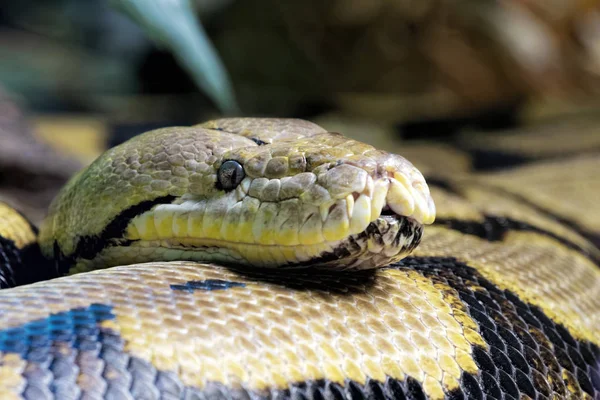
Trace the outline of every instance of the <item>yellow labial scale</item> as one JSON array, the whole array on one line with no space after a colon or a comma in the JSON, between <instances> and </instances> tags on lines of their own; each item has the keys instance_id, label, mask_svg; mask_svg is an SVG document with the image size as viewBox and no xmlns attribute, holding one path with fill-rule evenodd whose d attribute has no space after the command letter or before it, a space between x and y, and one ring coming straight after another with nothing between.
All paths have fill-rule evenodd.
<instances>
[{"instance_id":1,"label":"yellow labial scale","mask_svg":"<svg viewBox=\"0 0 600 400\"><path fill-rule=\"evenodd\" d=\"M155 240L159 238L159 236L155 226L155 221L153 215L148 213L146 213L134 218L132 222L135 226L141 240Z\"/></svg>"},{"instance_id":2,"label":"yellow labial scale","mask_svg":"<svg viewBox=\"0 0 600 400\"><path fill-rule=\"evenodd\" d=\"M337 200L323 225L323 237L328 241L336 241L341 240L348 236L348 232L350 227L350 223L346 211L346 200Z\"/></svg>"},{"instance_id":3,"label":"yellow labial scale","mask_svg":"<svg viewBox=\"0 0 600 400\"><path fill-rule=\"evenodd\" d=\"M302 226L299 233L299 240L300 244L305 245L311 245L321 243L325 240L322 230L323 225L320 216L318 212L311 215Z\"/></svg>"},{"instance_id":4,"label":"yellow labial scale","mask_svg":"<svg viewBox=\"0 0 600 400\"><path fill-rule=\"evenodd\" d=\"M169 238L173 237L173 224L174 214L173 207L168 205L164 206L159 206L153 211L154 219L154 223L157 234L159 238Z\"/></svg>"},{"instance_id":5,"label":"yellow labial scale","mask_svg":"<svg viewBox=\"0 0 600 400\"><path fill-rule=\"evenodd\" d=\"M306 248L298 246L297 248L291 247L285 247L283 251L286 258L291 259L295 259L296 262L305 262L310 260L319 250L319 246L312 247L310 248Z\"/></svg>"},{"instance_id":6,"label":"yellow labial scale","mask_svg":"<svg viewBox=\"0 0 600 400\"><path fill-rule=\"evenodd\" d=\"M127 227L125 232L124 235L125 238L131 240L137 240L141 239L141 236L136 226L133 222L130 222Z\"/></svg>"},{"instance_id":7,"label":"yellow labial scale","mask_svg":"<svg viewBox=\"0 0 600 400\"><path fill-rule=\"evenodd\" d=\"M255 243L259 243L265 245L270 245L275 243L275 228L272 226L278 211L278 207L276 203L262 202L255 217L252 230Z\"/></svg>"},{"instance_id":8,"label":"yellow labial scale","mask_svg":"<svg viewBox=\"0 0 600 400\"><path fill-rule=\"evenodd\" d=\"M240 238L246 238L247 236L241 235L240 230L242 228L239 224L241 217L243 207L242 202L237 202L233 207L229 208L221 223L220 235L224 240L232 242L236 242L240 240ZM243 227L247 230L247 226ZM251 225L246 223L245 225Z\"/></svg>"},{"instance_id":9,"label":"yellow labial scale","mask_svg":"<svg viewBox=\"0 0 600 400\"><path fill-rule=\"evenodd\" d=\"M299 221L299 208L298 201L294 199L284 201L279 204L279 211L277 217L278 224L277 229L278 233L275 239L278 244L286 246L297 246L299 243L299 232L300 228Z\"/></svg>"},{"instance_id":10,"label":"yellow labial scale","mask_svg":"<svg viewBox=\"0 0 600 400\"><path fill-rule=\"evenodd\" d=\"M237 228L237 241L240 238L248 238L247 241L253 242L253 228L254 216L258 210L260 206L260 201L256 199L249 197L245 197L241 204L242 211L239 216L239 220L234 222L233 226Z\"/></svg>"},{"instance_id":11,"label":"yellow labial scale","mask_svg":"<svg viewBox=\"0 0 600 400\"><path fill-rule=\"evenodd\" d=\"M296 248L295 250L293 246L278 246L279 253L280 253L284 262L295 263L293 262L298 262L299 259L297 253Z\"/></svg>"},{"instance_id":12,"label":"yellow labial scale","mask_svg":"<svg viewBox=\"0 0 600 400\"><path fill-rule=\"evenodd\" d=\"M294 223L289 220L282 224L280 232L276 236L277 243L283 246L295 246L299 244L299 235L298 230L299 228L297 223Z\"/></svg>"},{"instance_id":13,"label":"yellow labial scale","mask_svg":"<svg viewBox=\"0 0 600 400\"><path fill-rule=\"evenodd\" d=\"M202 229L204 237L211 239L222 239L221 234L221 228L223 221L222 219L227 211L227 208L222 205L219 205L220 209L216 208L210 204L207 204L207 211L204 213Z\"/></svg>"},{"instance_id":14,"label":"yellow labial scale","mask_svg":"<svg viewBox=\"0 0 600 400\"><path fill-rule=\"evenodd\" d=\"M188 237L195 238L203 237L204 234L203 229L203 224L204 216L206 205L206 201L198 201L194 206L192 211L188 215L187 223L188 223L187 229Z\"/></svg>"}]
</instances>

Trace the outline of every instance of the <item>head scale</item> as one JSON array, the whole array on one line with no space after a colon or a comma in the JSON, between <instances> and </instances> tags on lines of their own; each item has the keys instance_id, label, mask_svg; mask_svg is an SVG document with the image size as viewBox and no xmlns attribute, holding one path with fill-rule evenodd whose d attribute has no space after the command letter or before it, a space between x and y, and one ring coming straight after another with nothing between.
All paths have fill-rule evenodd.
<instances>
[{"instance_id":1,"label":"head scale","mask_svg":"<svg viewBox=\"0 0 600 400\"><path fill-rule=\"evenodd\" d=\"M433 223L435 208L422 175L411 163L399 156L378 150L369 145L324 130L315 124L298 119L218 119L198 126L166 128L148 132L110 150L72 179L55 200L39 235L45 256L57 258L67 271L74 272L120 264L158 260L195 260L264 267L299 266L323 266L340 269L361 269L377 267L401 259L419 244L423 224Z\"/></svg>"}]
</instances>

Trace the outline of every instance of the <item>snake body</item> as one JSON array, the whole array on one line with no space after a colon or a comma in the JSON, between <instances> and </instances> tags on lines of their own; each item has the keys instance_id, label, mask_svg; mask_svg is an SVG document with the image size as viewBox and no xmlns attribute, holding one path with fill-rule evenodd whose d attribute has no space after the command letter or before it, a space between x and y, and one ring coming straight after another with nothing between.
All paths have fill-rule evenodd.
<instances>
[{"instance_id":1,"label":"snake body","mask_svg":"<svg viewBox=\"0 0 600 400\"><path fill-rule=\"evenodd\" d=\"M406 159L327 131L304 120L224 119L189 128L170 128L147 133L111 150L72 179L53 203L39 235L40 250L52 262L46 273L67 276L0 291L0 398L362 398L435 399L600 398L600 251L573 226L560 222L523 189L515 194L506 183L508 177L444 177L425 181L420 172ZM4 265L38 272L43 266L21 256L21 250L37 246L34 232L21 216L5 206L0 211ZM537 195L543 191L542 181L554 188L577 181L563 182L548 165L538 173L515 171L513 176L535 176Z\"/></svg>"}]
</instances>

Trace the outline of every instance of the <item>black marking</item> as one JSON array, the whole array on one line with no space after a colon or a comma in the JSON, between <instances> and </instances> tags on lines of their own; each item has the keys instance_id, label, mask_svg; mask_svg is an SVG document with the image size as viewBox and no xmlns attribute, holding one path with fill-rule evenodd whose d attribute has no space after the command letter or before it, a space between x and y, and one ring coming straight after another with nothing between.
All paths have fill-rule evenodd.
<instances>
[{"instance_id":1,"label":"black marking","mask_svg":"<svg viewBox=\"0 0 600 400\"><path fill-rule=\"evenodd\" d=\"M454 116L435 118L407 121L399 125L398 129L404 139L409 140L414 139L418 140L429 139L452 139L452 137L468 128L490 131L497 130L503 130L516 127L519 122L519 116L518 111L524 99L515 98L508 102L470 112L468 116Z\"/></svg>"},{"instance_id":2,"label":"black marking","mask_svg":"<svg viewBox=\"0 0 600 400\"><path fill-rule=\"evenodd\" d=\"M4 237L0 237L0 289L8 288L50 279L54 278L58 276L57 270L53 267L53 263L42 256L41 251L37 242L27 245L20 250L13 241Z\"/></svg>"},{"instance_id":3,"label":"black marking","mask_svg":"<svg viewBox=\"0 0 600 400\"><path fill-rule=\"evenodd\" d=\"M472 158L472 165L475 171L492 171L505 169L515 167L535 161L535 159L525 155L500 151L501 150L491 150L475 149L468 152Z\"/></svg>"},{"instance_id":4,"label":"black marking","mask_svg":"<svg viewBox=\"0 0 600 400\"><path fill-rule=\"evenodd\" d=\"M484 215L485 219L483 222L469 220L436 218L435 224L442 225L465 234L476 236L482 239L492 242L502 241L507 233L511 231L518 231L533 232L555 240L568 248L577 251L600 267L600 260L589 251L577 244L565 238L554 233L530 224L510 218L490 215Z\"/></svg>"},{"instance_id":5,"label":"black marking","mask_svg":"<svg viewBox=\"0 0 600 400\"><path fill-rule=\"evenodd\" d=\"M63 312L13 328L0 330L0 352L20 354L28 363L23 373L27 383L22 396L28 399L63 398L67 396L121 398L131 397L180 398L325 399L329 400L350 398L415 400L426 398L422 385L410 375L403 381L387 377L384 382L368 379L364 385L349 379L340 384L325 380L290 382L287 388L253 391L242 388L232 388L211 381L202 389L185 386L176 373L155 369L152 364L125 352L125 340L116 333L99 325L103 321L114 318L111 307L102 303L91 306ZM527 395L532 398L549 397L567 397L582 398L585 392L593 398L600 396L600 350L597 345L575 339L562 327L554 323L533 306L520 301L516 295L500 289L485 279L474 269L452 258L430 257L411 257L389 267L416 271L455 290L470 314L480 326L491 324L494 340L488 341L489 349L474 346L473 355L481 373L476 375L463 374L460 388L447 394L448 399L518 399ZM333 285L347 285L365 294L369 286L361 275L347 274L294 272L287 279L301 286L302 282L318 282L328 294ZM262 271L262 282L279 282L280 276ZM204 281L193 285L225 286L238 282L216 281ZM527 367L520 361L513 365L507 354L519 352ZM507 365L501 365L493 356L495 350L502 355ZM556 357L555 349L565 349L563 356ZM568 392L567 385L575 389L574 393ZM346 288L345 293L350 296L353 291ZM547 376L551 377L552 388L548 383ZM76 379L83 374L87 380ZM481 295L490 297L483 301ZM77 385L84 381L91 384ZM498 320L494 315L504 316Z\"/></svg>"},{"instance_id":6,"label":"black marking","mask_svg":"<svg viewBox=\"0 0 600 400\"><path fill-rule=\"evenodd\" d=\"M15 275L17 270L25 267L22 262L21 257L20 250L18 249L13 241L0 236L0 289L8 288L16 286L16 280Z\"/></svg>"},{"instance_id":7,"label":"black marking","mask_svg":"<svg viewBox=\"0 0 600 400\"><path fill-rule=\"evenodd\" d=\"M508 290L502 290L479 274L477 270L453 258L431 257L409 257L396 264L392 268L412 268L435 281L453 287L467 308L470 315L479 325L481 333L490 349L473 346L473 356L482 373L476 377L463 374L462 381L463 390L472 394L477 391L476 384L487 396L499 390L492 382L497 382L505 398L511 397L517 399L526 396L537 398L541 394L547 397L567 397L582 398L584 392L596 399L600 394L600 381L596 382L595 378L600 370L600 349L597 344L574 338L565 327L549 319L539 307L524 302ZM476 294L488 297L488 301L480 301L476 308L472 304Z\"/></svg>"},{"instance_id":8,"label":"black marking","mask_svg":"<svg viewBox=\"0 0 600 400\"><path fill-rule=\"evenodd\" d=\"M17 327L0 330L0 352L18 354L28 363L22 374L25 379L25 385L21 394L24 398L34 400L58 398L63 399L84 398L196 398L201 392L197 389L185 386L177 375L170 371L157 370L151 363L127 353L125 349L125 341L115 332L100 325L103 321L115 319L111 306L103 304L93 304L89 306L53 314L45 318L29 322Z\"/></svg>"},{"instance_id":9,"label":"black marking","mask_svg":"<svg viewBox=\"0 0 600 400\"><path fill-rule=\"evenodd\" d=\"M581 157L583 155L594 155L600 153L600 148L595 147L582 149L545 155L539 155L507 151L499 149L467 148L466 150L472 159L472 166L475 171L485 172L517 168L522 165L544 161L563 161L568 159Z\"/></svg>"},{"instance_id":10,"label":"black marking","mask_svg":"<svg viewBox=\"0 0 600 400\"><path fill-rule=\"evenodd\" d=\"M600 235L596 232L591 232L583 228L573 221L559 215L539 205L523 196L493 185L485 183L471 181L469 183L480 187L504 197L506 197L523 204L531 208L542 215L571 229L588 240L597 247L600 248ZM426 180L429 185L438 187L450 193L467 200L458 185L454 184L449 180L439 176L429 176ZM438 218L436 222L442 220Z\"/></svg>"},{"instance_id":11,"label":"black marking","mask_svg":"<svg viewBox=\"0 0 600 400\"><path fill-rule=\"evenodd\" d=\"M73 254L65 256L56 242L54 246L54 256L57 263L57 267L60 275L67 274L71 266L80 258L91 260L99 253L106 248L116 244L125 245L129 243L122 239L128 224L133 218L150 210L155 206L161 204L169 204L177 197L169 195L159 197L152 200L144 201L123 211L112 220L98 236L85 236L79 237L76 248Z\"/></svg>"},{"instance_id":12,"label":"black marking","mask_svg":"<svg viewBox=\"0 0 600 400\"><path fill-rule=\"evenodd\" d=\"M267 145L268 143L257 138L253 137L249 138L259 146Z\"/></svg>"},{"instance_id":13,"label":"black marking","mask_svg":"<svg viewBox=\"0 0 600 400\"><path fill-rule=\"evenodd\" d=\"M559 215L543 207L521 195L489 184L485 184L478 182L477 184L485 189L513 199L530 207L541 214L570 228L592 242L596 247L600 248L600 234L588 231L580 226L575 222Z\"/></svg>"},{"instance_id":14,"label":"black marking","mask_svg":"<svg viewBox=\"0 0 600 400\"><path fill-rule=\"evenodd\" d=\"M178 284L174 284L170 285L170 289L176 290L185 291L190 293L196 290L208 291L219 290L224 290L236 287L244 287L247 285L245 283L229 281L208 279L210 280L198 281L189 281L182 285Z\"/></svg>"}]
</instances>

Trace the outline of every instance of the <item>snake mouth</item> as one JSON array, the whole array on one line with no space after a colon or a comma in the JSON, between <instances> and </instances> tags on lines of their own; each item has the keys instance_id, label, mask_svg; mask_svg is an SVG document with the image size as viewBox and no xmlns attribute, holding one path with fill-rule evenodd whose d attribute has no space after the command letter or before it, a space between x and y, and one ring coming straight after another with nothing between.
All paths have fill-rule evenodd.
<instances>
[{"instance_id":1,"label":"snake mouth","mask_svg":"<svg viewBox=\"0 0 600 400\"><path fill-rule=\"evenodd\" d=\"M178 235L171 229L162 232L161 237L139 238L135 240L125 239L112 240L92 259L79 258L68 272L75 273L96 269L99 265L110 266L126 263L135 263L153 261L167 261L188 260L206 262L216 262L237 267L241 265L262 268L326 268L332 270L356 270L371 269L386 265L404 258L417 247L421 240L423 229L422 223L413 218L395 213L390 206L385 205L377 218L369 223L364 230L333 241L327 241L310 244L297 244L293 245L252 243L202 237L191 237ZM150 225L157 225L154 213L160 212L160 206L138 217L138 227L140 222ZM182 221L175 217L173 226Z\"/></svg>"},{"instance_id":2,"label":"snake mouth","mask_svg":"<svg viewBox=\"0 0 600 400\"><path fill-rule=\"evenodd\" d=\"M343 240L330 252L325 253L310 263L312 265L331 267L337 269L370 269L390 264L407 256L419 245L422 237L423 225L414 219L394 213L390 208L386 206L378 219L370 223L364 231Z\"/></svg>"},{"instance_id":3,"label":"snake mouth","mask_svg":"<svg viewBox=\"0 0 600 400\"><path fill-rule=\"evenodd\" d=\"M98 242L97 251L80 253L73 257L75 266L70 272L82 272L99 267L138 262L189 260L266 268L324 267L331 269L372 269L403 259L419 244L424 224L430 224L435 216L435 208L427 187L422 179L411 179L396 172L385 172L375 178L370 176L366 177L360 191L336 192L335 186L320 186L315 182L296 197L266 199L264 192L252 190L255 181L247 178L234 190L207 198L190 195L160 198L143 207L135 206L115 218L123 229L106 229L108 233L115 231L115 235L111 235ZM82 239L83 244L90 242Z\"/></svg>"},{"instance_id":4,"label":"snake mouth","mask_svg":"<svg viewBox=\"0 0 600 400\"><path fill-rule=\"evenodd\" d=\"M101 251L92 259L79 259L73 272L95 269L97 265L111 266L126 262L190 260L269 268L324 267L331 269L372 269L400 260L409 254L420 242L424 224L430 223L435 211L428 192L419 187L408 186L389 175L366 185L364 191L349 193L340 199L326 201L317 206L300 198L266 202L253 197L251 191L238 190L210 199L202 199L189 196L165 199L128 221L123 235L108 240Z\"/></svg>"}]
</instances>

